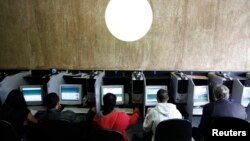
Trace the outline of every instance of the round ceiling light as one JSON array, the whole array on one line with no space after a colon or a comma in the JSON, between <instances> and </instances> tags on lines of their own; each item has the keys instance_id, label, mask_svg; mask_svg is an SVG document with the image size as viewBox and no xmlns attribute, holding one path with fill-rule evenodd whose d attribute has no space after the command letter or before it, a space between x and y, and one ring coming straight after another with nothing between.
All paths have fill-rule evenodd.
<instances>
[{"instance_id":1,"label":"round ceiling light","mask_svg":"<svg viewBox=\"0 0 250 141\"><path fill-rule=\"evenodd\" d=\"M106 9L105 16L105 21L108 28L112 35L121 40L130 42L131 41L135 41L143 37L149 30L152 24L153 19L153 15L151 7L148 1L146 0L110 0L110 1Z\"/></svg>"}]
</instances>

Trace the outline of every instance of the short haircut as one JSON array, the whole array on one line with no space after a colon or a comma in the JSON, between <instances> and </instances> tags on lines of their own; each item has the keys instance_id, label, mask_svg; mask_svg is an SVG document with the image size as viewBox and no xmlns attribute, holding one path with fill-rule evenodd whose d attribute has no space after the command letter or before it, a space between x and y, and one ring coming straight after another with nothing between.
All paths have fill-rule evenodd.
<instances>
[{"instance_id":1,"label":"short haircut","mask_svg":"<svg viewBox=\"0 0 250 141\"><path fill-rule=\"evenodd\" d=\"M104 108L106 110L113 110L116 104L116 95L115 95L111 93L108 93L103 96Z\"/></svg>"},{"instance_id":2,"label":"short haircut","mask_svg":"<svg viewBox=\"0 0 250 141\"><path fill-rule=\"evenodd\" d=\"M227 86L219 84L220 85L216 85L213 90L214 98L219 99L228 99L229 97L229 90Z\"/></svg>"},{"instance_id":3,"label":"short haircut","mask_svg":"<svg viewBox=\"0 0 250 141\"><path fill-rule=\"evenodd\" d=\"M45 96L44 100L44 104L47 108L48 110L51 109L55 108L58 102L59 102L59 98L57 94L55 93L49 93L49 94Z\"/></svg>"},{"instance_id":4,"label":"short haircut","mask_svg":"<svg viewBox=\"0 0 250 141\"><path fill-rule=\"evenodd\" d=\"M158 89L157 96L157 100L160 102L164 102L168 100L169 99L168 92L166 90L162 89L160 89L159 91Z\"/></svg>"}]
</instances>

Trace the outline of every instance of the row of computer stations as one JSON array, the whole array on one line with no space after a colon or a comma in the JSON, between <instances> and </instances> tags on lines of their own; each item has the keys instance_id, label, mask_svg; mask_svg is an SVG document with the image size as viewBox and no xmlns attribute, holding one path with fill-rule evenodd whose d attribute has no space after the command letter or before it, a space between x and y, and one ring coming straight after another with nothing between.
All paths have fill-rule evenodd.
<instances>
[{"instance_id":1,"label":"row of computer stations","mask_svg":"<svg viewBox=\"0 0 250 141\"><path fill-rule=\"evenodd\" d=\"M82 85L74 84L61 84L59 87L59 91L58 96L59 94L60 102L61 104L70 105L77 105L82 104ZM24 96L27 105L42 105L43 103L44 92L43 87L42 85L22 85L24 86L20 86L20 90L21 90Z\"/></svg>"},{"instance_id":2,"label":"row of computer stations","mask_svg":"<svg viewBox=\"0 0 250 141\"><path fill-rule=\"evenodd\" d=\"M42 105L43 101L42 103L43 95L43 89L42 85L22 85L24 86L20 86L20 90L21 90L24 96L25 102L26 100L27 105Z\"/></svg>"},{"instance_id":3,"label":"row of computer stations","mask_svg":"<svg viewBox=\"0 0 250 141\"><path fill-rule=\"evenodd\" d=\"M116 105L123 105L125 100L123 99L125 99L124 96L124 86L122 85L102 85L101 88L101 100L102 98L101 103L103 106L103 96L107 94L107 93L111 93L115 95L116 95Z\"/></svg>"},{"instance_id":4,"label":"row of computer stations","mask_svg":"<svg viewBox=\"0 0 250 141\"><path fill-rule=\"evenodd\" d=\"M152 106L156 105L157 101L157 96L156 98L158 90L162 89L167 90L167 86L161 85L149 85L151 86L146 86L146 88L145 93L146 91L145 98L145 106Z\"/></svg>"},{"instance_id":5,"label":"row of computer stations","mask_svg":"<svg viewBox=\"0 0 250 141\"><path fill-rule=\"evenodd\" d=\"M66 105L78 105L82 104L82 85L72 84L63 84L59 86L59 93L60 103Z\"/></svg>"}]
</instances>

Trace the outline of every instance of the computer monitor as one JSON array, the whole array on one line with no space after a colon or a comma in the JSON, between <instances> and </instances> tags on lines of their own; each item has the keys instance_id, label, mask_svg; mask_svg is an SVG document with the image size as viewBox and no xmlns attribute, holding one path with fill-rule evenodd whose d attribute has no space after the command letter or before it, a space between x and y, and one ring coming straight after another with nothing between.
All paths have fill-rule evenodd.
<instances>
[{"instance_id":1,"label":"computer monitor","mask_svg":"<svg viewBox=\"0 0 250 141\"><path fill-rule=\"evenodd\" d=\"M163 85L156 85L152 86L146 86L146 90L145 101L145 106L152 106L156 105L157 101L157 94L158 90L162 89L167 90L167 86Z\"/></svg>"},{"instance_id":2,"label":"computer monitor","mask_svg":"<svg viewBox=\"0 0 250 141\"><path fill-rule=\"evenodd\" d=\"M250 102L250 87L244 87L243 94L242 95L241 104L245 107L247 107Z\"/></svg>"},{"instance_id":3,"label":"computer monitor","mask_svg":"<svg viewBox=\"0 0 250 141\"><path fill-rule=\"evenodd\" d=\"M64 105L78 105L82 104L82 85L78 84L61 84L59 87L59 93L60 103Z\"/></svg>"},{"instance_id":4,"label":"computer monitor","mask_svg":"<svg viewBox=\"0 0 250 141\"><path fill-rule=\"evenodd\" d=\"M42 85L24 85L20 86L20 92L21 90L24 96L24 98L28 106L33 105L42 105L43 103L43 89Z\"/></svg>"},{"instance_id":5,"label":"computer monitor","mask_svg":"<svg viewBox=\"0 0 250 141\"><path fill-rule=\"evenodd\" d=\"M124 86L122 85L102 85L101 88L101 103L103 106L103 96L108 93L111 93L116 95L116 105L124 105L124 100L125 102L124 97Z\"/></svg>"},{"instance_id":6,"label":"computer monitor","mask_svg":"<svg viewBox=\"0 0 250 141\"><path fill-rule=\"evenodd\" d=\"M208 103L209 103L209 91L208 86L195 86L193 98L193 106L202 106Z\"/></svg>"}]
</instances>

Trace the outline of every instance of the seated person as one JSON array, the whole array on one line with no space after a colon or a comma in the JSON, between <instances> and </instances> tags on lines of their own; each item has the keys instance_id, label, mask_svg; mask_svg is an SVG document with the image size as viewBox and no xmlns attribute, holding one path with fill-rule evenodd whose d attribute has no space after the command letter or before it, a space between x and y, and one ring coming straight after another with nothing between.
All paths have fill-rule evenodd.
<instances>
[{"instance_id":1,"label":"seated person","mask_svg":"<svg viewBox=\"0 0 250 141\"><path fill-rule=\"evenodd\" d=\"M208 129L213 119L219 117L234 117L238 118L243 119L245 120L247 116L245 109L240 103L230 102L229 99L229 89L224 85L216 85L213 90L213 93L215 101L207 104L203 107L203 113L201 117L200 123L198 129L199 127L199 129L193 132L195 140L203 140L203 137L207 135L206 134L208 131ZM198 135L197 133L198 131Z\"/></svg>"},{"instance_id":2,"label":"seated person","mask_svg":"<svg viewBox=\"0 0 250 141\"><path fill-rule=\"evenodd\" d=\"M38 122L31 113L29 109L28 110L27 105L22 92L20 90L16 89L13 89L8 95L5 101L1 107L0 110L0 118L1 120L5 120L11 123L16 130L21 139L21 136L22 138L25 131L24 130L24 121L27 121L31 123L36 123Z\"/></svg>"},{"instance_id":3,"label":"seated person","mask_svg":"<svg viewBox=\"0 0 250 141\"><path fill-rule=\"evenodd\" d=\"M135 108L132 115L127 115L125 112L115 111L114 108L116 105L116 97L115 95L111 93L106 93L108 94L104 95L103 100L104 103L103 110L98 113L94 118L94 125L98 126L98 127L106 129L110 129L115 130L121 132L125 140L126 141L127 141L126 130L129 126L134 125L136 124L139 118L139 112L138 108Z\"/></svg>"},{"instance_id":4,"label":"seated person","mask_svg":"<svg viewBox=\"0 0 250 141\"><path fill-rule=\"evenodd\" d=\"M170 103L168 103L169 97L169 96L166 90L162 89L159 89L157 93L157 103L155 107L149 110L148 111L148 112L143 123L143 130L146 132L152 131L153 135L152 136L152 141L154 140L154 136L156 128L159 123L164 120L171 119L175 118L182 119L182 115L181 114L174 104Z\"/></svg>"},{"instance_id":5,"label":"seated person","mask_svg":"<svg viewBox=\"0 0 250 141\"><path fill-rule=\"evenodd\" d=\"M45 96L44 101L44 105L45 105L47 109L45 113L40 116L39 121L50 120L58 120L62 119L63 120L67 120L73 123L81 123L90 120L94 117L95 113L95 108L91 108L87 114L83 116L75 113L74 112L69 110L60 112L60 108L61 106L59 102L59 98L57 94L55 93L49 93L49 94Z\"/></svg>"}]
</instances>

